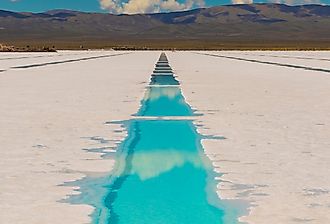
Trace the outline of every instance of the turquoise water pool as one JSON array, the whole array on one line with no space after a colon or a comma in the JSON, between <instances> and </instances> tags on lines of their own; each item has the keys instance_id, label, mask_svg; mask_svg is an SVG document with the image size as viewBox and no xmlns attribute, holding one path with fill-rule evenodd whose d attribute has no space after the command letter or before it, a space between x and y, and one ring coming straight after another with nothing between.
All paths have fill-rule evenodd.
<instances>
[{"instance_id":1,"label":"turquoise water pool","mask_svg":"<svg viewBox=\"0 0 330 224\"><path fill-rule=\"evenodd\" d=\"M179 87L162 87L157 84L148 87L144 98L141 102L141 107L136 115L142 117L152 117L148 119L134 119L124 122L128 131L128 136L122 143L114 156L116 160L115 168L112 173L106 176L95 178L86 178L71 184L80 186L81 194L73 196L69 199L70 203L92 205L95 209L92 218L92 224L203 224L233 224L238 223L238 217L243 214L240 204L229 201L220 200L216 192L215 174L211 163L204 153L201 143L201 136L197 133L196 128L192 120L182 119L171 120L161 118L165 116L193 116L194 112L186 102Z\"/></svg>"},{"instance_id":2,"label":"turquoise water pool","mask_svg":"<svg viewBox=\"0 0 330 224\"><path fill-rule=\"evenodd\" d=\"M150 85L168 85L172 86L175 85L179 85L179 82L175 79L176 78L172 76L174 75L153 75L151 79Z\"/></svg>"},{"instance_id":3,"label":"turquoise water pool","mask_svg":"<svg viewBox=\"0 0 330 224\"><path fill-rule=\"evenodd\" d=\"M137 114L139 116L193 116L193 111L190 106L186 103L184 98L179 87L148 87L146 91L144 99L142 100L140 109Z\"/></svg>"}]
</instances>

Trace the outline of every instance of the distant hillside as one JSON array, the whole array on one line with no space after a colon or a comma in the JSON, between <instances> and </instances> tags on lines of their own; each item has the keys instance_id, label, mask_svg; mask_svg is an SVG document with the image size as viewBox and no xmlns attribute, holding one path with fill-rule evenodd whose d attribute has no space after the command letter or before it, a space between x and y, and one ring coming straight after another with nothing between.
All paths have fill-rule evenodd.
<instances>
[{"instance_id":1,"label":"distant hillside","mask_svg":"<svg viewBox=\"0 0 330 224\"><path fill-rule=\"evenodd\" d=\"M119 15L96 13L88 13L64 10L55 10L42 13L19 13L0 10L0 42L15 44L44 43L64 46L89 45L93 44L97 47L102 47L120 45L166 47L167 46L179 47L189 42L193 46L206 46L210 44L218 47L222 44L231 43L238 45L255 44L259 45L272 43L296 45L300 43L312 46L319 45L325 47L330 47L330 6L315 5L291 6L280 4L254 4L244 5L232 5L198 9L181 12L150 14Z\"/></svg>"}]
</instances>

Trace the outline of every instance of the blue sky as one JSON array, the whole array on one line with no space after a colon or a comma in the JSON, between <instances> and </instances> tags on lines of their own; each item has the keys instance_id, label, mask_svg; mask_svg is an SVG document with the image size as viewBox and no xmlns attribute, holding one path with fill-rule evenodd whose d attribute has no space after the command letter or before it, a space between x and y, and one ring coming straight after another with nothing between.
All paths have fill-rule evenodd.
<instances>
[{"instance_id":1,"label":"blue sky","mask_svg":"<svg viewBox=\"0 0 330 224\"><path fill-rule=\"evenodd\" d=\"M67 9L72 9L86 11L101 11L99 1L97 0L18 0L14 1L10 0L0 0L0 7L1 9L5 9L19 11L31 11L38 12L47 10L52 9L56 9L60 8Z\"/></svg>"},{"instance_id":2,"label":"blue sky","mask_svg":"<svg viewBox=\"0 0 330 224\"><path fill-rule=\"evenodd\" d=\"M273 0L0 0L0 9L16 11L24 11L41 12L53 9L68 9L84 11L95 12L127 13L152 12L169 11L184 10L198 7L219 5L235 3L251 3L252 1L257 2L269 2ZM330 0L274 0L274 1L289 4L320 3L323 4L330 4Z\"/></svg>"}]
</instances>

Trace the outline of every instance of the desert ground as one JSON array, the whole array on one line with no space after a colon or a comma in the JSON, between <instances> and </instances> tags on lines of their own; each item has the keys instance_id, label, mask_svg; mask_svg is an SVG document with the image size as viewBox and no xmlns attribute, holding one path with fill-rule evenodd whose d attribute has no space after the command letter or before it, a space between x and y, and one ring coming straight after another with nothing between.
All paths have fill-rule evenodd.
<instances>
[{"instance_id":1,"label":"desert ground","mask_svg":"<svg viewBox=\"0 0 330 224\"><path fill-rule=\"evenodd\" d=\"M330 223L330 74L330 52L304 51L280 52L276 51L178 51L166 53L187 101L201 116L196 116L194 122L202 135L221 136L226 139L207 138L202 141L207 156L212 160L214 168L217 172L218 194L221 199L246 201L248 205L246 214L239 221L253 224L306 223L321 224ZM56 224L60 222L73 224L90 223L90 216L93 208L86 205L72 205L61 201L70 195L79 193L75 187L63 186L65 182L81 179L86 176L95 176L111 172L115 160L102 158L102 153L90 153L86 149L108 146L112 151L126 137L126 131L122 126L114 124L106 125L107 121L129 120L138 110L155 63L161 52L157 51L61 51L57 53L0 53L0 223L35 224L41 223Z\"/></svg>"}]
</instances>

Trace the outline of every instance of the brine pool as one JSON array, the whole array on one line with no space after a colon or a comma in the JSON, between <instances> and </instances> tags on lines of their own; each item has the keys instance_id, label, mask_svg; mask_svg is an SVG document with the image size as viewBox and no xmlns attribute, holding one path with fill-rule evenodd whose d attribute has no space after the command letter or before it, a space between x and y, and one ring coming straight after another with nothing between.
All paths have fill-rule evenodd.
<instances>
[{"instance_id":1,"label":"brine pool","mask_svg":"<svg viewBox=\"0 0 330 224\"><path fill-rule=\"evenodd\" d=\"M75 204L87 204L93 206L95 210L91 216L93 224L209 224L233 224L238 223L238 217L242 215L242 207L236 202L220 199L216 192L216 182L212 164L205 154L201 144L202 136L197 133L195 125L189 116L195 116L194 112L184 99L177 81L171 72L170 74L154 75L146 91L145 97L141 102L141 106L134 119L123 122L129 132L127 137L118 148L115 156L116 164L111 174L102 177L94 178L88 177L70 184L80 187L81 194L70 196L69 202Z\"/></svg>"}]
</instances>

